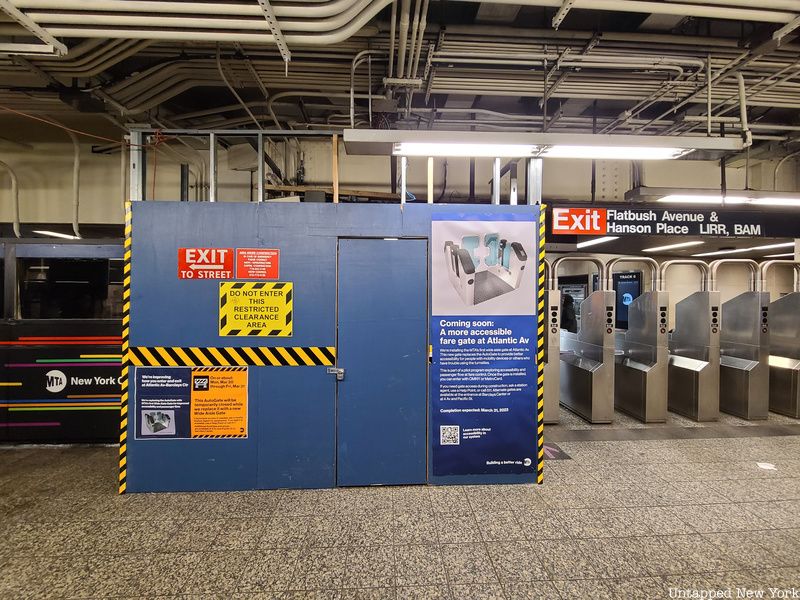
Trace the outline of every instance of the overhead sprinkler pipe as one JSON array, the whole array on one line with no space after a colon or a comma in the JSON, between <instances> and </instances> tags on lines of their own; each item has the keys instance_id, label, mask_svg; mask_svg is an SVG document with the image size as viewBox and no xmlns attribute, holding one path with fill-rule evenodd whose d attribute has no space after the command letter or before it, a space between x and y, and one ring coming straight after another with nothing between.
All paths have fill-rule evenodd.
<instances>
[{"instance_id":1,"label":"overhead sprinkler pipe","mask_svg":"<svg viewBox=\"0 0 800 600\"><path fill-rule=\"evenodd\" d=\"M13 202L13 210L14 214L13 229L14 233L17 238L21 238L20 229L20 214L19 199L18 180L16 175L12 168L7 163L0 161L0 166L8 171L11 181L11 191Z\"/></svg>"}]
</instances>

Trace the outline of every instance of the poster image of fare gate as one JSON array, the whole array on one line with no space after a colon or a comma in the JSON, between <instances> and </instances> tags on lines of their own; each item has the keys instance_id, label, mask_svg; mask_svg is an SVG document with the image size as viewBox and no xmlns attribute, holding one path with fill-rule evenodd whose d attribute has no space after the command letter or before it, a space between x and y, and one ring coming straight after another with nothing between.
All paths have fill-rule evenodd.
<instances>
[{"instance_id":1,"label":"poster image of fare gate","mask_svg":"<svg viewBox=\"0 0 800 600\"><path fill-rule=\"evenodd\" d=\"M530 222L502 221L462 221L459 228L450 227L450 221L434 221L432 229L432 274L434 282L447 282L448 286L434 284L432 292L433 314L470 315L495 314L513 315L533 314L535 290L534 273L535 267L531 252L535 239Z\"/></svg>"},{"instance_id":2,"label":"poster image of fare gate","mask_svg":"<svg viewBox=\"0 0 800 600\"><path fill-rule=\"evenodd\" d=\"M521 215L519 219L499 220L495 217L434 220L432 224L432 305L431 336L432 348L431 381L432 430L437 433L430 438L433 476L486 475L531 475L536 473L536 373L535 258L528 259L536 245L536 225L531 215Z\"/></svg>"}]
</instances>

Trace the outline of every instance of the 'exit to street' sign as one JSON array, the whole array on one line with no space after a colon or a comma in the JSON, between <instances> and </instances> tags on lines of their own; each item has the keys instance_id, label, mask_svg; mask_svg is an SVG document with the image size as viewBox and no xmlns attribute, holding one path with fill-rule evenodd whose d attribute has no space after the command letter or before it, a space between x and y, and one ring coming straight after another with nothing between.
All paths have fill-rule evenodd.
<instances>
[{"instance_id":1,"label":"'exit to street' sign","mask_svg":"<svg viewBox=\"0 0 800 600\"><path fill-rule=\"evenodd\" d=\"M178 278L183 279L232 279L234 275L234 253L233 248L178 248Z\"/></svg>"}]
</instances>

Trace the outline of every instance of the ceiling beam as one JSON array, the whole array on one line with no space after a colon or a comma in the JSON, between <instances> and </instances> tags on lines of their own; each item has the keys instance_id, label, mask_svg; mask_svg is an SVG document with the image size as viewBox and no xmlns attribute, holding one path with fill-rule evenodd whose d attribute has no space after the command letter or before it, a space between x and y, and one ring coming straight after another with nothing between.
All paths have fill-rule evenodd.
<instances>
[{"instance_id":1,"label":"ceiling beam","mask_svg":"<svg viewBox=\"0 0 800 600\"><path fill-rule=\"evenodd\" d=\"M575 0L563 0L562 4L554 16L552 20L552 27L557 30L565 18L575 2Z\"/></svg>"},{"instance_id":2,"label":"ceiling beam","mask_svg":"<svg viewBox=\"0 0 800 600\"><path fill-rule=\"evenodd\" d=\"M273 36L280 53L288 70L288 64L291 60L291 54L274 12L273 8L268 0L257 0L262 10L264 17Z\"/></svg>"},{"instance_id":3,"label":"ceiling beam","mask_svg":"<svg viewBox=\"0 0 800 600\"><path fill-rule=\"evenodd\" d=\"M24 13L18 9L8 0L0 0L0 11L5 13L16 22L45 44L50 46L54 49L56 54L60 56L66 55L68 51L67 47L47 31L36 23Z\"/></svg>"}]
</instances>

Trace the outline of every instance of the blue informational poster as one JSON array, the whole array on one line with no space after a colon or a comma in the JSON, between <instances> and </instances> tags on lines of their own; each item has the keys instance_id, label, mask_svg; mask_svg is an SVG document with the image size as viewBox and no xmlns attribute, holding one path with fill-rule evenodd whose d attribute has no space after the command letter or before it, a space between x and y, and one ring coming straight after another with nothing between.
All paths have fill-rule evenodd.
<instances>
[{"instance_id":1,"label":"blue informational poster","mask_svg":"<svg viewBox=\"0 0 800 600\"><path fill-rule=\"evenodd\" d=\"M536 395L536 223L532 214L442 215L433 216L431 242L432 269L431 366L431 466L433 476L537 473Z\"/></svg>"}]
</instances>

